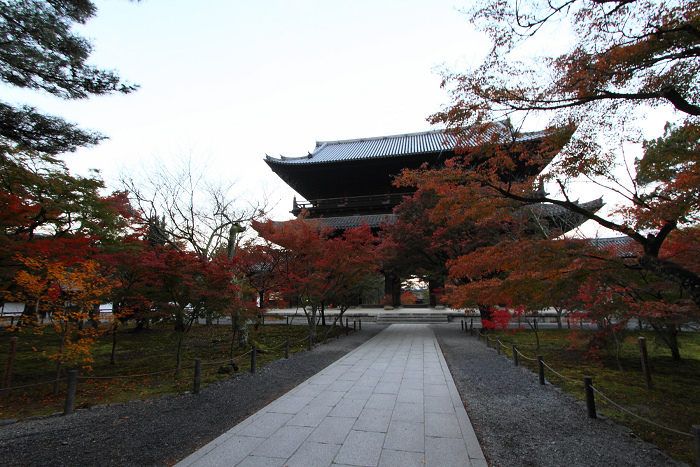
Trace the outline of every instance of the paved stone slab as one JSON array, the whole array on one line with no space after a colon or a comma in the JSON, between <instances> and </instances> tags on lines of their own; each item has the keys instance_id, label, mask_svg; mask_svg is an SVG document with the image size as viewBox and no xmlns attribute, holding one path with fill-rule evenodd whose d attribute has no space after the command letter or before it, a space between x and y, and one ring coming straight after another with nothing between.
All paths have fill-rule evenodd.
<instances>
[{"instance_id":1,"label":"paved stone slab","mask_svg":"<svg viewBox=\"0 0 700 467\"><path fill-rule=\"evenodd\" d=\"M441 467L486 467L484 456L434 335L426 324L395 324L179 463L176 467L258 466L319 467L405 467L418 466Z\"/></svg>"}]
</instances>

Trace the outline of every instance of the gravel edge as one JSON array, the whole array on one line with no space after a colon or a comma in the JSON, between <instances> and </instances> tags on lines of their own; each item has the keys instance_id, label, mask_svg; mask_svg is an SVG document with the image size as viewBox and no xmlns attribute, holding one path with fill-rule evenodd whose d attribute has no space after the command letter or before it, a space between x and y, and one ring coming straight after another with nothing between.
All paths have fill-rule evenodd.
<instances>
[{"instance_id":1,"label":"gravel edge","mask_svg":"<svg viewBox=\"0 0 700 467\"><path fill-rule=\"evenodd\" d=\"M454 324L448 325L431 325L442 350L490 467L524 467L575 466L579 467L622 466L675 467L688 466L671 458L656 447L633 436L628 428L617 425L608 419L589 419L585 408L575 398L550 384L540 385L536 374L522 366L515 367L511 360L468 335Z\"/></svg>"}]
</instances>

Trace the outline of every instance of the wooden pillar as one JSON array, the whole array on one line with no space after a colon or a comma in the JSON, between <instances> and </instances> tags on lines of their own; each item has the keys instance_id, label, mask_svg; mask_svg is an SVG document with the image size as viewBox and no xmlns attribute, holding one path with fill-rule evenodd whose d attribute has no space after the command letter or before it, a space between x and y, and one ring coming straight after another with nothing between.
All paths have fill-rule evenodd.
<instances>
[{"instance_id":1,"label":"wooden pillar","mask_svg":"<svg viewBox=\"0 0 700 467\"><path fill-rule=\"evenodd\" d=\"M393 288L392 292L393 304L394 307L400 307L401 305L401 280L398 276L394 276Z\"/></svg>"},{"instance_id":2,"label":"wooden pillar","mask_svg":"<svg viewBox=\"0 0 700 467\"><path fill-rule=\"evenodd\" d=\"M429 298L429 305L433 308L440 304L442 300L442 296L444 292L444 282L439 280L428 280Z\"/></svg>"},{"instance_id":3,"label":"wooden pillar","mask_svg":"<svg viewBox=\"0 0 700 467\"><path fill-rule=\"evenodd\" d=\"M394 276L386 272L384 275L385 280L384 295L384 306L393 306L393 282Z\"/></svg>"},{"instance_id":4,"label":"wooden pillar","mask_svg":"<svg viewBox=\"0 0 700 467\"><path fill-rule=\"evenodd\" d=\"M397 307L401 305L400 297L401 291L401 281L395 274L385 273L385 293L384 306L390 306Z\"/></svg>"}]
</instances>

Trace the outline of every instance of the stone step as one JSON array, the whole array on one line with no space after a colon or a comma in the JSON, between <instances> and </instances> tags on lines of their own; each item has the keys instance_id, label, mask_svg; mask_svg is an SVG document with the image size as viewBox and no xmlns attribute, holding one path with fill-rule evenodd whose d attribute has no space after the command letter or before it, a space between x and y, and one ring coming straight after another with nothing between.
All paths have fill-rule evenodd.
<instances>
[{"instance_id":1,"label":"stone step","mask_svg":"<svg viewBox=\"0 0 700 467\"><path fill-rule=\"evenodd\" d=\"M381 313L377 315L376 322L381 324L400 323L444 323L448 322L448 316L444 313L431 313L427 314L423 313L418 314L404 313Z\"/></svg>"}]
</instances>

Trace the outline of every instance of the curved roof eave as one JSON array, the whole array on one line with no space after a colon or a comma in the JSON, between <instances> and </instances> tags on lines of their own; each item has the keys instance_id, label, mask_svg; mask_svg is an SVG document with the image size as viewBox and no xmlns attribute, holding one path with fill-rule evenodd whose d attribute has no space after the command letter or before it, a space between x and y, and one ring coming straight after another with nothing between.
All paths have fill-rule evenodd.
<instances>
[{"instance_id":1,"label":"curved roof eave","mask_svg":"<svg viewBox=\"0 0 700 467\"><path fill-rule=\"evenodd\" d=\"M351 159L321 160L317 161L304 161L301 159L311 159L307 156L291 158L288 157L276 158L266 155L265 163L272 164L294 166L305 165L303 166L329 164L354 160L362 160L373 159L371 160L385 159L397 157L402 157L425 154L431 154L441 151L423 151L418 152L395 154L389 154L377 156L372 156L358 157ZM444 151L452 151L454 148L445 148Z\"/></svg>"},{"instance_id":2,"label":"curved roof eave","mask_svg":"<svg viewBox=\"0 0 700 467\"><path fill-rule=\"evenodd\" d=\"M270 165L281 165L288 166L324 164L357 160L381 159L439 153L445 151L454 151L457 144L457 138L440 130L434 130L421 132L396 135L333 141L317 141L314 151L302 157L284 157L276 158L266 155L266 162ZM526 141L535 140L543 135L543 131L525 133L519 136L518 141ZM477 146L475 141L473 146Z\"/></svg>"}]
</instances>

